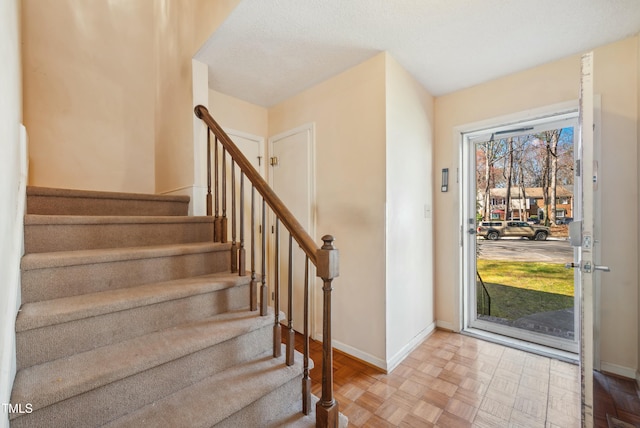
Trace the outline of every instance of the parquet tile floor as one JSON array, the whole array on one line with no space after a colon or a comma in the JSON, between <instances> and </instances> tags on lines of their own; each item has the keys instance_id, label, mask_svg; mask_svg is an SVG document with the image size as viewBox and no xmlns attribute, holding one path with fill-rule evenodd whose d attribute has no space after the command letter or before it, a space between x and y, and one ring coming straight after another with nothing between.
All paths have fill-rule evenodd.
<instances>
[{"instance_id":1,"label":"parquet tile floor","mask_svg":"<svg viewBox=\"0 0 640 428\"><path fill-rule=\"evenodd\" d=\"M610 374L594 372L594 424L596 428L609 428L609 423L607 419L607 415L614 417L623 422L627 423L631 426L640 427L640 399L636 385L633 380L619 377Z\"/></svg>"},{"instance_id":2,"label":"parquet tile floor","mask_svg":"<svg viewBox=\"0 0 640 428\"><path fill-rule=\"evenodd\" d=\"M513 427L538 428L571 428L580 426L580 395L578 366L528 353L463 335L437 330L410 354L396 369L387 374L334 350L334 395L339 403L340 411L348 417L350 427L474 427L497 428ZM314 395L321 396L321 343L311 341L311 358L318 363L311 373ZM297 336L297 348L302 349L302 336Z\"/></svg>"}]
</instances>

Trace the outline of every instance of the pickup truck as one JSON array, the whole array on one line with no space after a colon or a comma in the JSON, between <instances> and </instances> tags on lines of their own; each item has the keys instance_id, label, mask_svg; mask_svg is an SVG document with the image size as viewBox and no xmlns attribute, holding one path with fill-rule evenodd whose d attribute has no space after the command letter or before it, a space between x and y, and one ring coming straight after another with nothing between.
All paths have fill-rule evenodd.
<instances>
[{"instance_id":1,"label":"pickup truck","mask_svg":"<svg viewBox=\"0 0 640 428\"><path fill-rule=\"evenodd\" d=\"M531 240L536 240L540 241L545 240L550 236L551 232L549 228L544 226L534 225L521 221L506 221L496 220L494 221L481 221L477 229L477 233L486 239L495 240L505 237L525 237Z\"/></svg>"}]
</instances>

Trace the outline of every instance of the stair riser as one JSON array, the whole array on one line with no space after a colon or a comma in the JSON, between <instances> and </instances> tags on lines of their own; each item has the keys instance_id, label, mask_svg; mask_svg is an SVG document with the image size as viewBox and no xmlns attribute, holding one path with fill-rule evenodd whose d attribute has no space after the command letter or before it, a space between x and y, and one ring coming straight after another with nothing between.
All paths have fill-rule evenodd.
<instances>
[{"instance_id":1,"label":"stair riser","mask_svg":"<svg viewBox=\"0 0 640 428\"><path fill-rule=\"evenodd\" d=\"M265 422L270 421L279 420L282 415L287 413L287 411L293 402L301 401L301 396L302 374L290 380L283 385L260 398L241 410L215 425L216 428L258 427L262 427L266 426Z\"/></svg>"},{"instance_id":2,"label":"stair riser","mask_svg":"<svg viewBox=\"0 0 640 428\"><path fill-rule=\"evenodd\" d=\"M64 224L30 225L25 225L25 253L36 253L131 247L200 242L213 242L213 222L204 222L202 223L189 223L147 224L142 223L128 224L95 224L73 225Z\"/></svg>"},{"instance_id":3,"label":"stair riser","mask_svg":"<svg viewBox=\"0 0 640 428\"><path fill-rule=\"evenodd\" d=\"M27 214L56 215L98 215L102 216L109 215L138 216L188 216L188 202L138 200L134 199L109 199L85 197L46 196L41 195L29 195L27 199Z\"/></svg>"},{"instance_id":4,"label":"stair riser","mask_svg":"<svg viewBox=\"0 0 640 428\"><path fill-rule=\"evenodd\" d=\"M33 403L35 409L33 413L17 417L11 421L12 428L32 428L57 426L92 427L101 425L181 389L234 365L247 361L261 352L272 343L271 325L262 328L176 360L135 375L65 400L53 405L40 409ZM95 403L105 403L99 407Z\"/></svg>"},{"instance_id":5,"label":"stair riser","mask_svg":"<svg viewBox=\"0 0 640 428\"><path fill-rule=\"evenodd\" d=\"M16 339L18 362L18 369L24 368L143 335L189 322L210 317L227 311L248 308L249 302L249 285L245 284L213 292L102 315L17 333Z\"/></svg>"},{"instance_id":6,"label":"stair riser","mask_svg":"<svg viewBox=\"0 0 640 428\"><path fill-rule=\"evenodd\" d=\"M155 282L160 282L189 277L227 271L230 265L230 251L224 249L191 254L110 262L27 270L22 272L22 302L27 303L78 295L89 293L123 288Z\"/></svg>"}]
</instances>

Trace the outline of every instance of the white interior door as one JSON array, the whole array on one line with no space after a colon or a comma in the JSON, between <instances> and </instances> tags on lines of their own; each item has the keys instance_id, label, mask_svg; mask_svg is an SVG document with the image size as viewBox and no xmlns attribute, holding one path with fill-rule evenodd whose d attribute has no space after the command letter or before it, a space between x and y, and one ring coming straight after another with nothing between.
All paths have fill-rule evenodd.
<instances>
[{"instance_id":1,"label":"white interior door","mask_svg":"<svg viewBox=\"0 0 640 428\"><path fill-rule=\"evenodd\" d=\"M314 222L314 210L313 125L307 125L278 135L269 139L270 153L270 170L269 175L272 188L310 235L315 237ZM293 326L296 331L303 332L305 255L293 240L292 276L293 296ZM288 295L287 290L289 278L289 232L281 225L280 230L280 248L279 252L280 262L280 309L288 316ZM313 291L313 276L310 280ZM312 297L311 308L313 308L313 292ZM272 240L271 248L275 248ZM272 226L276 223L273 218ZM314 331L312 324L310 331ZM272 279L269 284L273 286Z\"/></svg>"}]
</instances>

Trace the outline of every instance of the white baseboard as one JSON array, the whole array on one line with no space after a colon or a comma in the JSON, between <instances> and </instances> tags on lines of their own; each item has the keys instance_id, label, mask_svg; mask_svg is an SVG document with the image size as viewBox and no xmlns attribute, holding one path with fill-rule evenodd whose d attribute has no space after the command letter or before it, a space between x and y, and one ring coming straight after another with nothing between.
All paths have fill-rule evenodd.
<instances>
[{"instance_id":1,"label":"white baseboard","mask_svg":"<svg viewBox=\"0 0 640 428\"><path fill-rule=\"evenodd\" d=\"M452 323L440 320L436 320L436 327L441 329L450 331L454 332L455 331L454 327Z\"/></svg>"},{"instance_id":2,"label":"white baseboard","mask_svg":"<svg viewBox=\"0 0 640 428\"><path fill-rule=\"evenodd\" d=\"M429 337L436 327L436 323L432 323L428 326L417 335L398 352L391 358L387 361L386 366L386 371L389 373L393 371L400 363L428 337Z\"/></svg>"},{"instance_id":3,"label":"white baseboard","mask_svg":"<svg viewBox=\"0 0 640 428\"><path fill-rule=\"evenodd\" d=\"M395 368L418 346L435 330L435 323L432 323L417 335L395 355L387 361L360 350L351 346L335 340L333 340L333 347L338 350L356 358L381 370L387 373L391 372Z\"/></svg>"},{"instance_id":4,"label":"white baseboard","mask_svg":"<svg viewBox=\"0 0 640 428\"><path fill-rule=\"evenodd\" d=\"M386 363L384 360L362 351L349 345L343 343L335 340L333 340L333 347L338 350L356 358L364 362L380 369L386 372Z\"/></svg>"},{"instance_id":5,"label":"white baseboard","mask_svg":"<svg viewBox=\"0 0 640 428\"><path fill-rule=\"evenodd\" d=\"M630 368L614 364L601 361L600 368L602 372L605 372L631 379L637 379L637 373L635 369Z\"/></svg>"}]
</instances>

